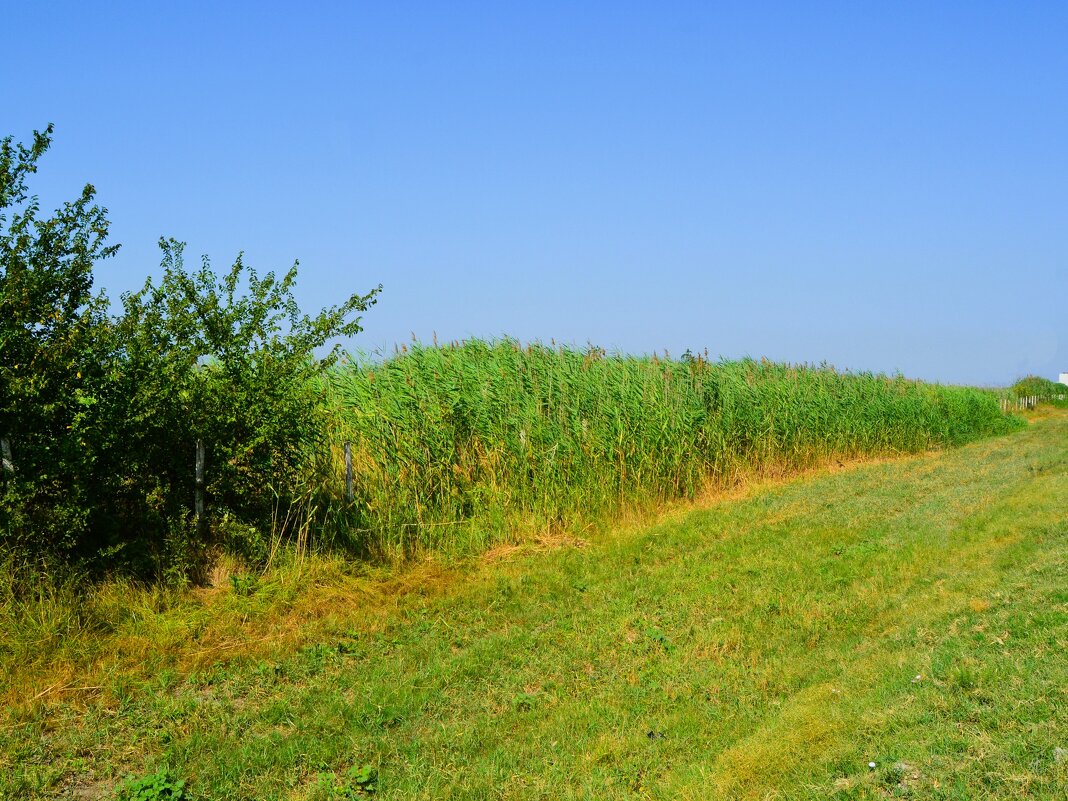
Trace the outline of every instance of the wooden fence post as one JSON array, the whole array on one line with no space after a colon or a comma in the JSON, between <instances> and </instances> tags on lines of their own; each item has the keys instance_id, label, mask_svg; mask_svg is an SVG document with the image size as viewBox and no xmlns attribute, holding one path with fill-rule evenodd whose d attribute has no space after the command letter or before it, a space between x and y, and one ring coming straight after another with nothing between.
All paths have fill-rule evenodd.
<instances>
[{"instance_id":1,"label":"wooden fence post","mask_svg":"<svg viewBox=\"0 0 1068 801\"><path fill-rule=\"evenodd\" d=\"M205 450L202 440L198 439L196 443L195 480L195 505L194 509L196 522L199 530L203 525L204 507L204 484Z\"/></svg>"},{"instance_id":2,"label":"wooden fence post","mask_svg":"<svg viewBox=\"0 0 1068 801\"><path fill-rule=\"evenodd\" d=\"M354 499L353 469L351 447L351 443L347 441L344 444L344 452L346 483L346 499L350 504Z\"/></svg>"},{"instance_id":3,"label":"wooden fence post","mask_svg":"<svg viewBox=\"0 0 1068 801\"><path fill-rule=\"evenodd\" d=\"M0 439L0 464L2 464L2 471L6 477L13 475L15 471L10 445L9 439L5 437Z\"/></svg>"}]
</instances>

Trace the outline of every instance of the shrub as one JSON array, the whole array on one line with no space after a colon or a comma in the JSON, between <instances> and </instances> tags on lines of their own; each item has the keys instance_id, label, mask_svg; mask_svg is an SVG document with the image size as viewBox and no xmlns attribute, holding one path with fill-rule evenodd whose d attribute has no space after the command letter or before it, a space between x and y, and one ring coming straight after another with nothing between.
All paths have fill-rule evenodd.
<instances>
[{"instance_id":1,"label":"shrub","mask_svg":"<svg viewBox=\"0 0 1068 801\"><path fill-rule=\"evenodd\" d=\"M168 769L163 768L155 773L146 775L142 777L132 777L119 787L116 796L116 801L189 801L190 797L186 790L184 781L176 778Z\"/></svg>"},{"instance_id":2,"label":"shrub","mask_svg":"<svg viewBox=\"0 0 1068 801\"><path fill-rule=\"evenodd\" d=\"M35 133L31 147L13 144L10 136L0 141L0 437L8 440L16 472L4 475L0 506L0 539L23 550L61 552L70 550L87 535L96 488L93 481L97 444L86 438L84 428L90 409L105 380L112 343L105 295L93 292L93 264L114 254L117 248L106 244L108 229L106 210L94 204L94 187L86 185L79 198L43 218L36 198L29 195L25 181L51 143L52 127Z\"/></svg>"},{"instance_id":3,"label":"shrub","mask_svg":"<svg viewBox=\"0 0 1068 801\"><path fill-rule=\"evenodd\" d=\"M360 329L357 313L373 304L375 293L351 296L345 303L310 317L301 313L292 293L297 276L296 265L280 279L270 272L261 278L239 258L220 280L206 258L195 273L185 269L181 242L163 240L163 276L158 285L149 281L140 292L123 296L124 313L115 326L121 349L109 386L116 434L123 444L107 469L124 479L115 489L124 516L100 521L99 529L161 531L166 522L185 520L195 491L193 466L196 440L204 442L208 466L205 489L211 527L233 547L253 558L264 557L271 526L300 496L300 486L308 471L309 454L320 450L325 428L318 375L335 357L315 358L314 351L334 336L356 334ZM207 541L187 526L179 537L202 545ZM153 541L142 536L137 543L142 549Z\"/></svg>"},{"instance_id":4,"label":"shrub","mask_svg":"<svg viewBox=\"0 0 1068 801\"><path fill-rule=\"evenodd\" d=\"M1039 376L1026 376L1015 383L1009 390L1014 397L1036 397L1042 399L1049 399L1058 397L1068 392L1068 388L1064 385Z\"/></svg>"},{"instance_id":5,"label":"shrub","mask_svg":"<svg viewBox=\"0 0 1068 801\"><path fill-rule=\"evenodd\" d=\"M37 201L28 194L26 180L51 142L51 126L29 148L0 141L0 437L10 442L15 473L5 474L0 514L0 544L18 554L77 562L101 569L120 567L143 573L182 575L198 562L206 548L224 539L258 557L266 552L264 532L298 500L307 451L317 445L324 429L318 376L335 355L317 359L314 352L330 339L359 332L359 314L374 304L377 289L311 316L302 313L293 295L297 265L280 278L270 272L261 278L239 258L221 279L205 257L198 271L185 269L182 243L162 239L164 277L157 283L149 280L141 291L124 295L122 314L111 317L106 295L92 292L94 263L116 252L107 244L107 211L93 204L92 186L48 219L40 219ZM195 523L190 513L194 491L193 464L197 440L204 442L210 467L206 489L211 515Z\"/></svg>"}]
</instances>

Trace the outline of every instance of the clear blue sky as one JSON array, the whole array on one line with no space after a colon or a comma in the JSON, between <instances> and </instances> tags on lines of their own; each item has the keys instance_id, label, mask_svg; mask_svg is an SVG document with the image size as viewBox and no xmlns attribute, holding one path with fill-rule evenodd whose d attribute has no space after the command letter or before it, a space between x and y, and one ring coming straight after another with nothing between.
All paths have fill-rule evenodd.
<instances>
[{"instance_id":1,"label":"clear blue sky","mask_svg":"<svg viewBox=\"0 0 1068 801\"><path fill-rule=\"evenodd\" d=\"M56 123L56 141L34 186L53 205L91 181L109 209L121 255L101 267L97 283L116 296L158 271L157 237L174 235L224 269L240 249L260 271L302 263L301 301L315 307L383 282L386 289L354 345L371 349L418 337L510 336L593 344L628 352L708 350L715 355L817 361L950 382L1005 383L1029 371L1050 376L1068 368L1068 3L702 3L398 2L372 3L18 3L4 8L5 76L0 94L0 133L28 139L33 128Z\"/></svg>"}]
</instances>

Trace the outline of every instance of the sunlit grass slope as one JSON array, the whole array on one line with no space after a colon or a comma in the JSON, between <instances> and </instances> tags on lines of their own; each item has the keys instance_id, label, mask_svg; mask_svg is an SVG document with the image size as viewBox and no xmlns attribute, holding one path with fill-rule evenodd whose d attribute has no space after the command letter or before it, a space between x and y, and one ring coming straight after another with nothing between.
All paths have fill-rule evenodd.
<instances>
[{"instance_id":1,"label":"sunlit grass slope","mask_svg":"<svg viewBox=\"0 0 1068 801\"><path fill-rule=\"evenodd\" d=\"M173 664L144 674L122 670L123 632L151 630L151 609L115 626L115 667L69 680L100 689L48 695L13 712L0 730L0 796L31 799L76 790L83 799L109 791L125 773L145 774L165 766L200 799L318 799L357 797L350 768L366 766L377 773L377 797L384 799L884 799L1064 798L1068 783L1068 514L1068 413L1051 409L1023 432L933 454L893 459L756 488L742 497L672 516L656 526L602 535L584 545L449 568L426 592L381 597L348 578L316 572L282 604L271 580L200 599L196 616L180 605L157 613L171 632L189 618L186 652L211 648L217 626L247 625L248 641L194 661L172 642ZM282 627L289 613L307 630L305 647L262 652L255 643L267 622Z\"/></svg>"},{"instance_id":2,"label":"sunlit grass slope","mask_svg":"<svg viewBox=\"0 0 1068 801\"><path fill-rule=\"evenodd\" d=\"M520 534L604 522L627 506L694 496L711 482L726 482L742 474L794 469L838 457L917 452L1011 430L1017 422L1002 415L994 395L970 388L946 387L866 373L843 373L829 367L793 366L750 360L714 363L688 355L678 360L607 355L602 351L472 340L442 347L415 345L380 364L346 367L333 373L331 382L338 421L332 440L353 442L356 497L343 526L373 550L396 552L419 547L470 552Z\"/></svg>"}]
</instances>

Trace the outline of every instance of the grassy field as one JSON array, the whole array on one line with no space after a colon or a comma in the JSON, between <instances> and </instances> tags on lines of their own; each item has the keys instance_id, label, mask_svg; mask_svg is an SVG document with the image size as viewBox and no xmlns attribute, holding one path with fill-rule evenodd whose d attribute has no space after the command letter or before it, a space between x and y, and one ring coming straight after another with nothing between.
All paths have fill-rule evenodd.
<instances>
[{"instance_id":1,"label":"grassy field","mask_svg":"<svg viewBox=\"0 0 1068 801\"><path fill-rule=\"evenodd\" d=\"M431 561L382 577L321 557L282 565L265 577L220 574L217 589L175 593L114 585L89 599L104 625L58 644L47 641L47 612L41 612L42 653L4 686L8 712L0 730L0 798L107 797L128 773L141 776L166 768L197 799L341 799L373 790L379 798L690 798L1064 798L1068 785L1068 412L1048 409L1023 431L952 450L823 469L788 482L758 484L586 540L561 534L450 566Z\"/></svg>"}]
</instances>

